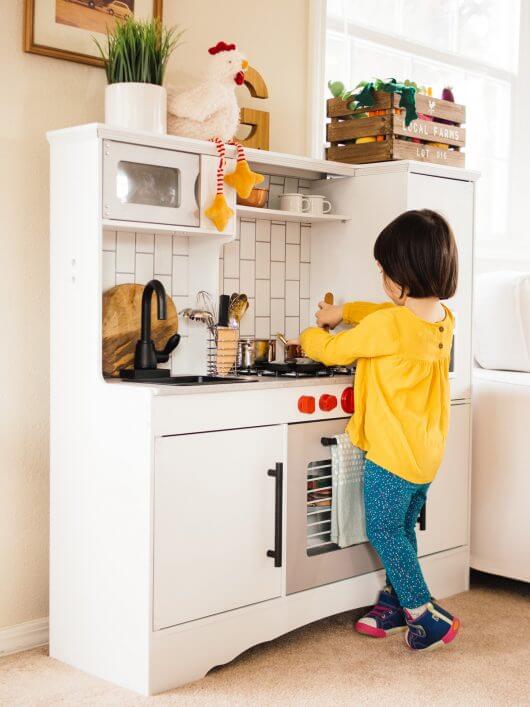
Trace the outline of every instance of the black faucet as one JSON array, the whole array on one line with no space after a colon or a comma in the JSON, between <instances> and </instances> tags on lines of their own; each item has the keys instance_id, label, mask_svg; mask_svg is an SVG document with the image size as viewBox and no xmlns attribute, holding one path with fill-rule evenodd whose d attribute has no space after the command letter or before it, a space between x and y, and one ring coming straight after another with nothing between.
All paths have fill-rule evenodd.
<instances>
[{"instance_id":1,"label":"black faucet","mask_svg":"<svg viewBox=\"0 0 530 707\"><path fill-rule=\"evenodd\" d=\"M127 369L120 371L120 377L131 379L166 377L170 374L169 369L158 369L156 364L168 362L170 353L178 346L180 339L180 334L175 334L170 337L162 351L157 351L151 336L151 304L153 291L157 296L157 315L159 320L165 320L167 316L166 295L164 287L159 280L153 279L145 286L142 297L141 322L141 333L136 345L133 370Z\"/></svg>"}]
</instances>

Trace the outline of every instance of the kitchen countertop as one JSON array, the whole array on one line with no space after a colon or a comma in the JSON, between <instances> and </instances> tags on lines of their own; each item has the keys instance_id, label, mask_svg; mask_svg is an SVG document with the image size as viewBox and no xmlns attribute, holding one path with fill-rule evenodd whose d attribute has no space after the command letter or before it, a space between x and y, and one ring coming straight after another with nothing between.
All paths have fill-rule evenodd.
<instances>
[{"instance_id":1,"label":"kitchen countertop","mask_svg":"<svg viewBox=\"0 0 530 707\"><path fill-rule=\"evenodd\" d=\"M352 384L352 375L337 375L326 377L291 378L285 377L237 376L245 381L231 384L227 383L218 384L174 385L161 385L145 383L140 384L118 379L106 379L110 385L133 387L149 390L152 394L158 396L207 394L229 392L245 392L258 390L279 389L302 387L322 387L336 385L347 386Z\"/></svg>"}]
</instances>

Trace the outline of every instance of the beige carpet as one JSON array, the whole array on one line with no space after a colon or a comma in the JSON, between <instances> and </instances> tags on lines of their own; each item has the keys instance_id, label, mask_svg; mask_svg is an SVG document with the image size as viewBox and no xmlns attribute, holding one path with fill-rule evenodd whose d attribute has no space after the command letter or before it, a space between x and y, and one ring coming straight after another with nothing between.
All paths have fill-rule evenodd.
<instances>
[{"instance_id":1,"label":"beige carpet","mask_svg":"<svg viewBox=\"0 0 530 707\"><path fill-rule=\"evenodd\" d=\"M0 661L0 704L12 707L85 706L132 707L147 705L220 705L232 707L243 705L341 705L470 705L530 705L530 607L528 586L481 576L469 592L445 601L445 606L461 618L463 626L460 636L449 647L424 655L411 654L404 646L402 635L380 640L359 636L352 631L352 614L342 614L298 630L272 642L253 648L228 665L211 671L203 680L153 698L144 698L96 679L49 658L44 648L6 657Z\"/></svg>"}]
</instances>

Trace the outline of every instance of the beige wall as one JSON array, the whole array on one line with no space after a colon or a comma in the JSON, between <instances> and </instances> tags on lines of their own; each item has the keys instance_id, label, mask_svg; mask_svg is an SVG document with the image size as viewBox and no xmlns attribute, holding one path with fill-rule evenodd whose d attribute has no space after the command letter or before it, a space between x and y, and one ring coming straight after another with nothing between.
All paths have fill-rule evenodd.
<instances>
[{"instance_id":1,"label":"beige wall","mask_svg":"<svg viewBox=\"0 0 530 707\"><path fill-rule=\"evenodd\" d=\"M48 149L44 134L47 130L103 119L104 76L102 70L21 52L23 0L10 0L3 12L0 33L0 63L3 80L3 97L0 112L0 219L2 295L0 299L0 320L2 327L2 355L0 367L0 628L47 615L48 513L48 378L49 318L48 314L49 278ZM187 27L186 43L173 58L168 78L171 82L185 74L198 74L207 47L221 39L237 42L268 83L271 99L255 103L271 112L271 149L299 153L305 152L307 0L272 0L256 5L234 0L166 0L165 22Z\"/></svg>"}]
</instances>

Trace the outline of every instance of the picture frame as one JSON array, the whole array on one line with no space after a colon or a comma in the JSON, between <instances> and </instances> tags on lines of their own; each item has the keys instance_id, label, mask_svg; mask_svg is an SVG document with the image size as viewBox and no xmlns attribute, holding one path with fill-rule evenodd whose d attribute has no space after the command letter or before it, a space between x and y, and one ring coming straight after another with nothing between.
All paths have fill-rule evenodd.
<instances>
[{"instance_id":1,"label":"picture frame","mask_svg":"<svg viewBox=\"0 0 530 707\"><path fill-rule=\"evenodd\" d=\"M92 39L93 35L101 35L97 38L104 38L104 32L71 22L67 18L57 20L59 10L80 16L89 12L102 14L93 16L96 20L96 25L109 18L105 12L105 5L114 4L115 0L43 0L25 0L24 15L24 51L35 54L100 67L104 66L103 62ZM118 6L131 5L139 10L140 17L146 19L163 18L163 0L127 0L127 2L118 2ZM94 52L90 53L91 48L90 43L94 44ZM50 37L57 38L50 41Z\"/></svg>"}]
</instances>

